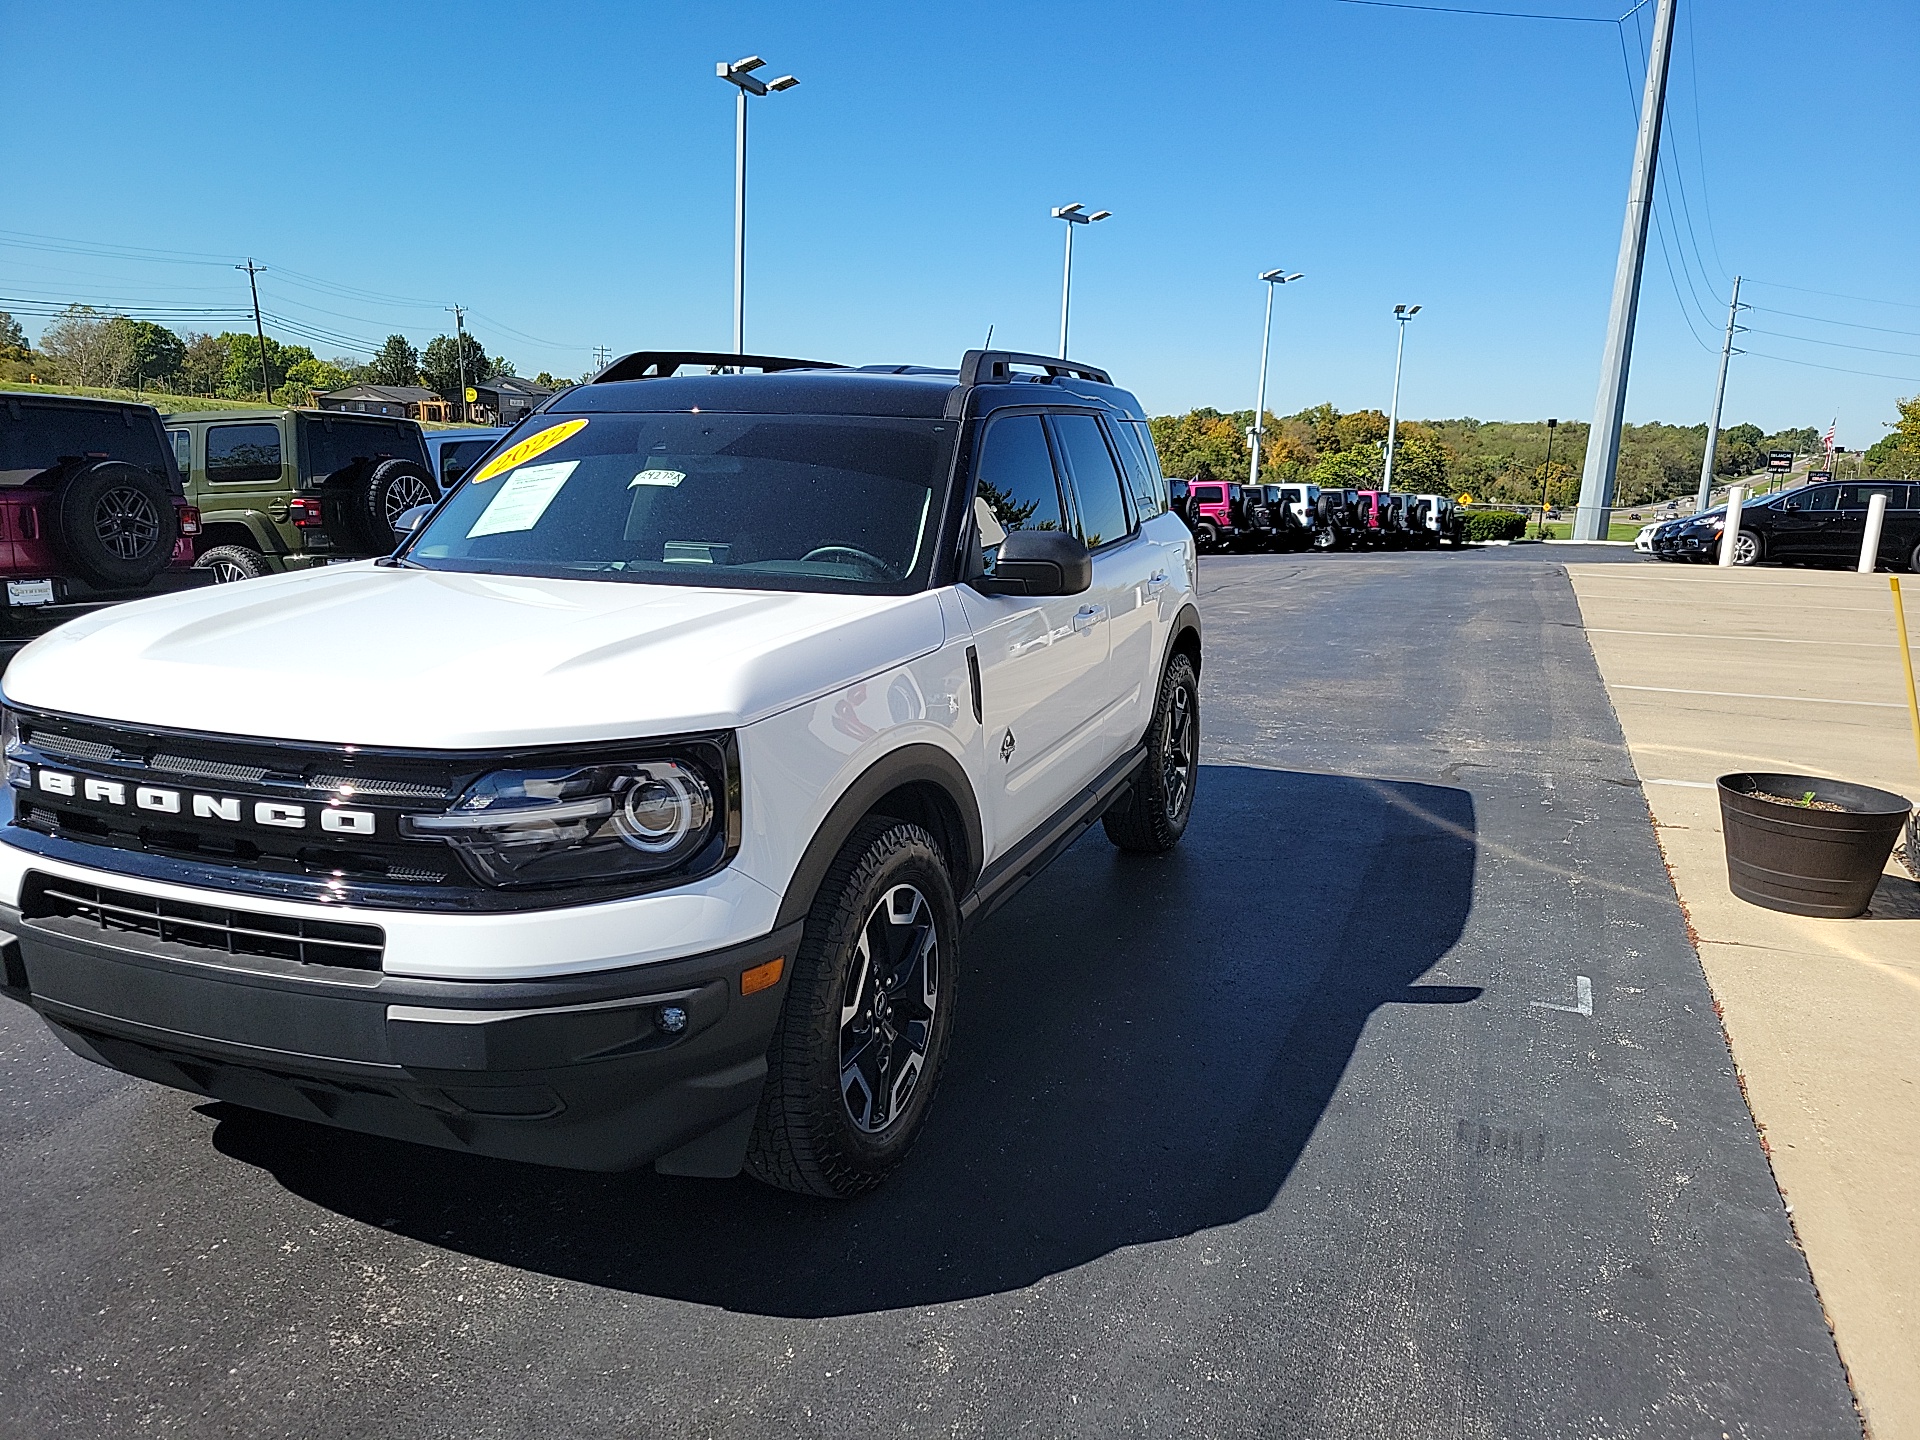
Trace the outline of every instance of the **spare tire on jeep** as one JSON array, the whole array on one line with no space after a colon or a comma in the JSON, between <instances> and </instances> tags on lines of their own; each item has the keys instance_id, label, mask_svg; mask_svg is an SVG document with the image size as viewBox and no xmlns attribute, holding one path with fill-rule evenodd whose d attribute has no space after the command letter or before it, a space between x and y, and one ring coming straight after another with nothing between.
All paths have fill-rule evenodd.
<instances>
[{"instance_id":1,"label":"spare tire on jeep","mask_svg":"<svg viewBox=\"0 0 1920 1440\"><path fill-rule=\"evenodd\" d=\"M440 495L432 477L420 464L402 459L385 459L333 477L339 492L342 517L353 545L382 555L392 550L399 540L392 523L402 513L417 506L437 501Z\"/></svg>"},{"instance_id":2,"label":"spare tire on jeep","mask_svg":"<svg viewBox=\"0 0 1920 1440\"><path fill-rule=\"evenodd\" d=\"M147 586L170 562L178 531L178 518L168 486L144 469L126 462L109 460L74 470L61 479L53 492L50 537L61 555L80 577L106 589L132 589Z\"/></svg>"}]
</instances>

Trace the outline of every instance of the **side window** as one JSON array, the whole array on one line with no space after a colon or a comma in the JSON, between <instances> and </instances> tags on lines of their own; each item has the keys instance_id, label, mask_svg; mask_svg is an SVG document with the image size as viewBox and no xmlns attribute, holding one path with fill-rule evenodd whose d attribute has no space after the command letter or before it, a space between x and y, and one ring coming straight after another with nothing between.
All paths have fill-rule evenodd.
<instances>
[{"instance_id":1,"label":"side window","mask_svg":"<svg viewBox=\"0 0 1920 1440\"><path fill-rule=\"evenodd\" d=\"M1168 507L1165 482L1158 464L1149 429L1144 422L1122 420L1112 423L1111 432L1115 439L1136 513L1144 520L1162 514Z\"/></svg>"},{"instance_id":2,"label":"side window","mask_svg":"<svg viewBox=\"0 0 1920 1440\"><path fill-rule=\"evenodd\" d=\"M1084 543L1091 548L1125 539L1133 529L1120 475L1097 417L1083 414L1052 415L1051 423L1062 446L1073 485Z\"/></svg>"},{"instance_id":3,"label":"side window","mask_svg":"<svg viewBox=\"0 0 1920 1440\"><path fill-rule=\"evenodd\" d=\"M211 426L207 432L206 473L210 481L233 483L267 483L277 481L281 473L281 442L278 426L257 424Z\"/></svg>"},{"instance_id":4,"label":"side window","mask_svg":"<svg viewBox=\"0 0 1920 1440\"><path fill-rule=\"evenodd\" d=\"M1841 488L1838 508L1844 511L1864 511L1868 508L1872 494L1882 493L1887 495L1887 507L1892 510L1906 509L1906 486L1899 484L1850 484Z\"/></svg>"},{"instance_id":5,"label":"side window","mask_svg":"<svg viewBox=\"0 0 1920 1440\"><path fill-rule=\"evenodd\" d=\"M461 479L494 443L491 439L449 442L443 445L440 452L441 466L441 481L444 488L450 488Z\"/></svg>"},{"instance_id":6,"label":"side window","mask_svg":"<svg viewBox=\"0 0 1920 1440\"><path fill-rule=\"evenodd\" d=\"M191 470L191 432L187 430L168 430L168 437L171 444L176 464L183 478L189 477Z\"/></svg>"},{"instance_id":7,"label":"side window","mask_svg":"<svg viewBox=\"0 0 1920 1440\"><path fill-rule=\"evenodd\" d=\"M1220 485L1200 485L1193 488L1193 497L1201 504L1222 504L1225 498L1223 489Z\"/></svg>"},{"instance_id":8,"label":"side window","mask_svg":"<svg viewBox=\"0 0 1920 1440\"><path fill-rule=\"evenodd\" d=\"M1830 512L1834 510L1838 486L1819 486L1813 488L1807 497L1805 508L1810 511L1819 512Z\"/></svg>"},{"instance_id":9,"label":"side window","mask_svg":"<svg viewBox=\"0 0 1920 1440\"><path fill-rule=\"evenodd\" d=\"M1010 415L993 421L986 432L976 467L976 495L984 502L1004 530L1064 528L1063 510L1049 447L1039 415Z\"/></svg>"}]
</instances>

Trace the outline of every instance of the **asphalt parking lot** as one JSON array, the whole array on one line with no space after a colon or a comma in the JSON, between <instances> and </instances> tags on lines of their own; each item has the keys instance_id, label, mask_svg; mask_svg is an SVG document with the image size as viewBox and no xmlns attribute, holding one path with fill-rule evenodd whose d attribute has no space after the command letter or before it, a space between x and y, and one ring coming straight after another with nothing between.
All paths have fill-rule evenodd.
<instances>
[{"instance_id":1,"label":"asphalt parking lot","mask_svg":"<svg viewBox=\"0 0 1920 1440\"><path fill-rule=\"evenodd\" d=\"M969 942L951 1065L921 1149L892 1184L866 1201L830 1207L738 1182L578 1176L424 1151L209 1105L86 1065L16 1006L0 1010L0 1435L387 1436L705 1435L1858 1436L1845 1379L1739 1087L1556 547L1451 554L1213 557L1204 562L1206 770L1188 843L1162 861L1118 856L1096 831Z\"/></svg>"}]
</instances>

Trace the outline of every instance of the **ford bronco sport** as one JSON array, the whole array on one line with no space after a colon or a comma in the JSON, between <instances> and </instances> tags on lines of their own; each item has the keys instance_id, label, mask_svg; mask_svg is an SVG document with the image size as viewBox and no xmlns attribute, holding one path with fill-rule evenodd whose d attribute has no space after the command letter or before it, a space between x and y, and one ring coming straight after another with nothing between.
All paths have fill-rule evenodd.
<instances>
[{"instance_id":1,"label":"ford bronco sport","mask_svg":"<svg viewBox=\"0 0 1920 1440\"><path fill-rule=\"evenodd\" d=\"M956 371L659 351L630 355L529 418L384 559L210 589L76 621L24 650L4 682L4 746L13 812L0 834L4 993L29 1004L83 1057L203 1096L365 1132L556 1166L722 1176L740 1171L808 1195L851 1196L880 1182L920 1132L951 1035L962 935L1097 822L1122 851L1164 852L1182 838L1198 783L1200 631L1192 537L1172 513L1140 405L1100 370L1063 360L972 350ZM354 644L314 645L316 624Z\"/></svg>"},{"instance_id":2,"label":"ford bronco sport","mask_svg":"<svg viewBox=\"0 0 1920 1440\"><path fill-rule=\"evenodd\" d=\"M206 580L191 571L199 518L187 503L155 410L149 406L78 397L0 394L0 577L6 585L0 597L0 663L33 638L80 614L131 598L189 588Z\"/></svg>"},{"instance_id":3,"label":"ford bronco sport","mask_svg":"<svg viewBox=\"0 0 1920 1440\"><path fill-rule=\"evenodd\" d=\"M196 545L197 563L223 582L389 553L397 540L391 521L404 511L437 498L439 493L419 425L412 420L315 410L191 412L166 416L168 433L191 500L201 511L204 527Z\"/></svg>"}]
</instances>

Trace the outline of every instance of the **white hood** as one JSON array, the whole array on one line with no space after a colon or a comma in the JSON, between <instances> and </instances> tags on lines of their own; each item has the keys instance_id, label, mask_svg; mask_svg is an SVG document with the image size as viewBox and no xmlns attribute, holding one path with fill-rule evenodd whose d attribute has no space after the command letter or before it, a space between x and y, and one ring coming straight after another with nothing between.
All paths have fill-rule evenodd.
<instances>
[{"instance_id":1,"label":"white hood","mask_svg":"<svg viewBox=\"0 0 1920 1440\"><path fill-rule=\"evenodd\" d=\"M430 572L364 563L222 585L118 606L68 623L19 653L2 681L7 698L21 706L168 728L322 742L430 748L481 748L637 737L748 724L939 648L945 631L937 596L864 597Z\"/></svg>"}]
</instances>

